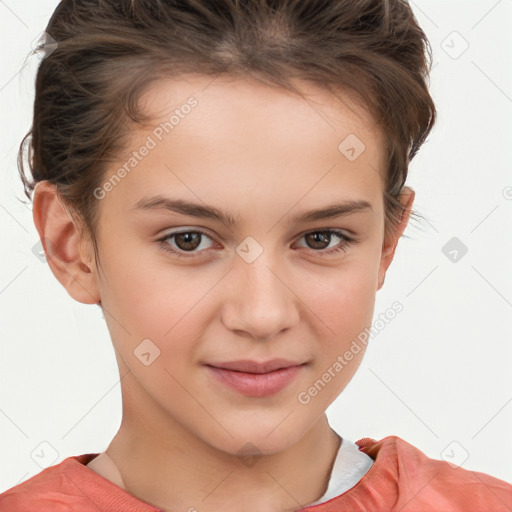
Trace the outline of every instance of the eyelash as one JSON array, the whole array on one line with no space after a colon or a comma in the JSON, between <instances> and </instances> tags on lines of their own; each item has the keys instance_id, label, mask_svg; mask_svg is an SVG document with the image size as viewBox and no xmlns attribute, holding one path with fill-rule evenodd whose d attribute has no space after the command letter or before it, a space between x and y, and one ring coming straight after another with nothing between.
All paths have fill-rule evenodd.
<instances>
[{"instance_id":1,"label":"eyelash","mask_svg":"<svg viewBox=\"0 0 512 512\"><path fill-rule=\"evenodd\" d=\"M337 246L328 250L325 249L321 250L308 249L321 257L333 255L334 254L346 252L351 244L355 243L355 240L347 236L339 230L335 229L324 229L322 230L315 230L304 233L300 238L302 238L310 234L319 233L323 233L336 236L342 240ZM166 241L180 234L189 234L191 233L203 235L211 239L211 238L206 232L198 229L184 231L172 232L157 240L164 251L171 253L177 257L192 258L201 257L201 251L197 252L186 252L173 249Z\"/></svg>"}]
</instances>

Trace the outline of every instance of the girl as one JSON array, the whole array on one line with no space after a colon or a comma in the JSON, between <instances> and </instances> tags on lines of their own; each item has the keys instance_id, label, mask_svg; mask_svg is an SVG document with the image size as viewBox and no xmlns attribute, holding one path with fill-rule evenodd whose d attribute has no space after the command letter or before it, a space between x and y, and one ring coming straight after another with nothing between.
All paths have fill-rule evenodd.
<instances>
[{"instance_id":1,"label":"girl","mask_svg":"<svg viewBox=\"0 0 512 512\"><path fill-rule=\"evenodd\" d=\"M0 495L0 511L221 511L456 511L509 510L512 505L512 486L496 478L433 459L397 436L351 442L329 427L325 411L354 376L365 352L376 298L412 211L414 191L405 185L409 165L435 124L436 110L426 85L428 42L406 2L399 0L329 1L323 0L63 0L46 27L46 57L39 66L30 143L32 180L21 172L28 196L33 191L33 217L51 270L75 301L101 306L112 340L121 378L123 413L122 425L105 452L70 457ZM385 315L384 321L401 312L399 301Z\"/></svg>"}]
</instances>

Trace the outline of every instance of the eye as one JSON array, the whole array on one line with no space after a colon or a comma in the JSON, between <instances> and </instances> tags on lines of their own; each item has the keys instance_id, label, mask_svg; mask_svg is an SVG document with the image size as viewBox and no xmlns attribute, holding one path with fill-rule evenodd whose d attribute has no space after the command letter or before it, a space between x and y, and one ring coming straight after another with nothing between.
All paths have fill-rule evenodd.
<instances>
[{"instance_id":1,"label":"eye","mask_svg":"<svg viewBox=\"0 0 512 512\"><path fill-rule=\"evenodd\" d=\"M186 231L174 232L168 234L158 240L161 244L163 250L174 254L179 257L194 257L199 256L201 251L196 251L196 249L200 248L204 238L211 239L204 231L196 229L197 230L190 230ZM177 249L170 245L167 241L173 239ZM201 249L205 249L204 245Z\"/></svg>"},{"instance_id":2,"label":"eye","mask_svg":"<svg viewBox=\"0 0 512 512\"><path fill-rule=\"evenodd\" d=\"M346 252L354 240L345 235L343 232L333 229L312 231L305 234L301 237L306 240L308 245L314 249L314 252L321 256L328 256L337 253ZM328 249L332 242L337 240L335 239L342 240L329 249Z\"/></svg>"},{"instance_id":3,"label":"eye","mask_svg":"<svg viewBox=\"0 0 512 512\"><path fill-rule=\"evenodd\" d=\"M163 250L179 257L185 257L189 258L200 257L202 252L212 246L202 247L204 239L214 242L207 233L199 229L194 229L168 233L163 237L157 240L160 244ZM312 251L320 256L327 256L342 252L346 252L354 240L347 236L341 231L333 229L327 229L308 232L300 237L306 240ZM335 245L329 248L333 241L336 242L337 238L339 240ZM174 247L168 242L173 240Z\"/></svg>"}]
</instances>

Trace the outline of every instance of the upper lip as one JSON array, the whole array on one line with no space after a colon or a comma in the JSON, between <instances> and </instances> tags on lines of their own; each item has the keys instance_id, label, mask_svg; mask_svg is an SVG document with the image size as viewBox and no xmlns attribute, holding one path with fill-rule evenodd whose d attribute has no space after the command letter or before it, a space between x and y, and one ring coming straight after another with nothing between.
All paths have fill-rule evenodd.
<instances>
[{"instance_id":1,"label":"upper lip","mask_svg":"<svg viewBox=\"0 0 512 512\"><path fill-rule=\"evenodd\" d=\"M207 365L219 368L244 372L251 373L267 373L279 369L297 366L304 364L284 359L273 359L262 362L258 362L250 360L243 360L214 363L210 363Z\"/></svg>"}]
</instances>

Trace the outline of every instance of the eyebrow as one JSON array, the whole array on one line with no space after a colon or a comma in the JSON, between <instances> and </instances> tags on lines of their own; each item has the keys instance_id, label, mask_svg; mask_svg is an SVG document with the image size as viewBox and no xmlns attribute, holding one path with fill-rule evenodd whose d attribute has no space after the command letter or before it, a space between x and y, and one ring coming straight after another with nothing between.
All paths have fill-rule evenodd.
<instances>
[{"instance_id":1,"label":"eyebrow","mask_svg":"<svg viewBox=\"0 0 512 512\"><path fill-rule=\"evenodd\" d=\"M216 220L225 225L233 227L236 223L236 219L228 213L222 211L215 207L178 199L173 199L159 195L151 197L146 197L139 200L129 211L145 211L160 210L169 211L185 215ZM343 202L332 204L325 207L304 212L298 214L291 219L291 222L309 222L338 217L362 211L373 211L372 204L365 200L351 200Z\"/></svg>"}]
</instances>

